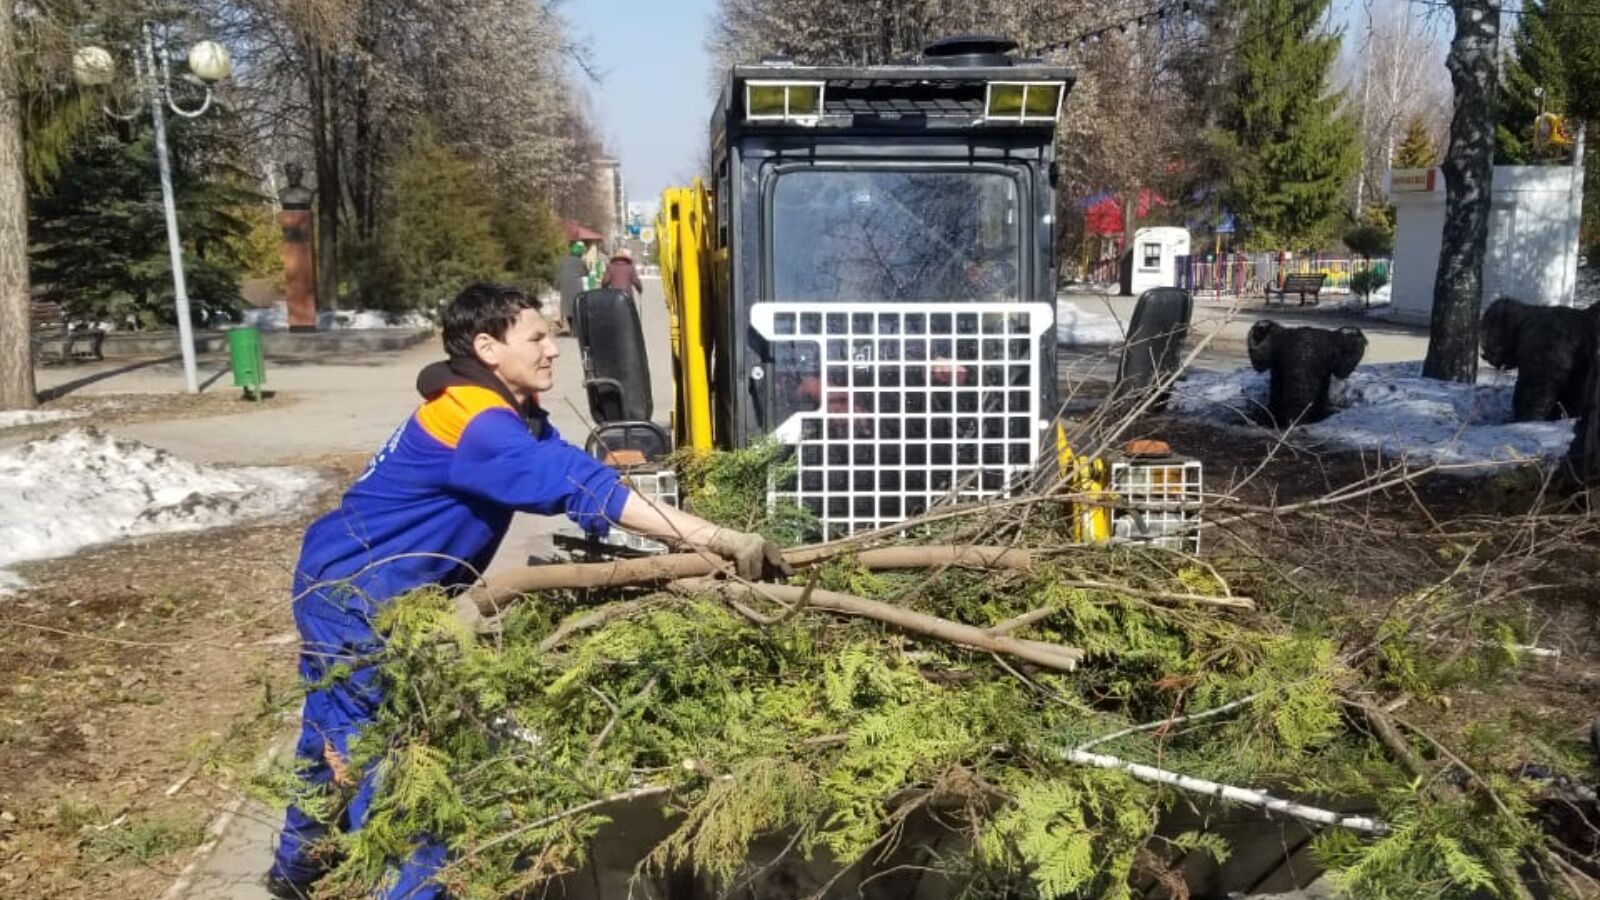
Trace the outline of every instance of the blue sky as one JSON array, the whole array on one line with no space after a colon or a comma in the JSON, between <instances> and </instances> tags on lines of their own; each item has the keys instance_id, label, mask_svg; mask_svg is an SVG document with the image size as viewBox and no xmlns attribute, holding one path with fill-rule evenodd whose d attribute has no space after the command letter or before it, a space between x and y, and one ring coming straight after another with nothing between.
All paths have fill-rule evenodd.
<instances>
[{"instance_id":1,"label":"blue sky","mask_svg":"<svg viewBox=\"0 0 1600 900\"><path fill-rule=\"evenodd\" d=\"M577 33L590 49L603 80L588 87L595 116L609 149L622 160L629 202L654 201L664 187L686 182L693 175L707 137L706 127L711 108L710 71L704 45L715 0L609 0L603 4L579 1L564 8Z\"/></svg>"}]
</instances>

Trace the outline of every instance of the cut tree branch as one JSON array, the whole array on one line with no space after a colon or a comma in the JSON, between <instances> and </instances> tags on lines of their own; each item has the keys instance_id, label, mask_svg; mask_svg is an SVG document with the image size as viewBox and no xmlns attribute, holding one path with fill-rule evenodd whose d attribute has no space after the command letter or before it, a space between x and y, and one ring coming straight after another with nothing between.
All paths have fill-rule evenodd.
<instances>
[{"instance_id":1,"label":"cut tree branch","mask_svg":"<svg viewBox=\"0 0 1600 900\"><path fill-rule=\"evenodd\" d=\"M1063 671L1074 671L1083 654L1081 650L1061 645L1013 638L981 628L940 618L878 601L832 591L810 590L806 604L809 608L874 620L901 630L993 653L1008 655L1042 667ZM808 589L797 586L761 584L757 585L698 578L673 581L668 587L675 592L694 595L716 595L731 602L754 598L773 600L789 606L798 605Z\"/></svg>"},{"instance_id":2,"label":"cut tree branch","mask_svg":"<svg viewBox=\"0 0 1600 900\"><path fill-rule=\"evenodd\" d=\"M533 566L491 576L467 594L484 616L498 615L505 602L523 594L546 590L583 589L655 584L713 574L721 561L711 553L688 552L598 563L568 563ZM853 560L867 570L926 569L952 566L983 569L1028 570L1036 560L1030 551L1011 548L968 546L881 547L856 553ZM814 547L785 551L785 560L793 567L813 566L839 556L843 547Z\"/></svg>"}]
</instances>

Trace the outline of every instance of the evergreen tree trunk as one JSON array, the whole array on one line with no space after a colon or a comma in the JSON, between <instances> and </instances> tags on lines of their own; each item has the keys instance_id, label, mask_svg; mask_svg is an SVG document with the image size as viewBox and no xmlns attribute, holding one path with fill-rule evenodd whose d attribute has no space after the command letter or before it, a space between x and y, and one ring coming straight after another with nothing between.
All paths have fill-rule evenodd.
<instances>
[{"instance_id":1,"label":"evergreen tree trunk","mask_svg":"<svg viewBox=\"0 0 1600 900\"><path fill-rule=\"evenodd\" d=\"M1477 378L1478 328L1482 296L1482 274L1490 209L1495 147L1495 109L1497 86L1497 50L1501 0L1451 0L1456 29L1447 61L1456 96L1449 148L1441 167L1446 180L1446 212L1432 308L1430 339L1423 370L1427 377L1471 383Z\"/></svg>"},{"instance_id":2,"label":"evergreen tree trunk","mask_svg":"<svg viewBox=\"0 0 1600 900\"><path fill-rule=\"evenodd\" d=\"M339 211L341 192L339 173L338 147L332 136L335 130L331 56L308 39L306 43L308 84L314 137L313 143L317 178L316 208L317 220L317 288L319 305L326 309L338 309L337 282L337 250Z\"/></svg>"},{"instance_id":3,"label":"evergreen tree trunk","mask_svg":"<svg viewBox=\"0 0 1600 900\"><path fill-rule=\"evenodd\" d=\"M37 405L31 349L30 298L27 258L27 192L23 169L22 114L15 39L14 0L0 0L0 409L30 408Z\"/></svg>"}]
</instances>

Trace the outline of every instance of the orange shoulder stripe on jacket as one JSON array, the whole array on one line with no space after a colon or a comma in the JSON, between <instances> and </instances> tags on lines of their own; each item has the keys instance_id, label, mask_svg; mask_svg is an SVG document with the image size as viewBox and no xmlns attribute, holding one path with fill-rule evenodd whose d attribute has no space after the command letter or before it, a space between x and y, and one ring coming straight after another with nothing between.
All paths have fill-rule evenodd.
<instances>
[{"instance_id":1,"label":"orange shoulder stripe on jacket","mask_svg":"<svg viewBox=\"0 0 1600 900\"><path fill-rule=\"evenodd\" d=\"M510 405L495 391L475 385L459 385L446 388L440 395L423 403L416 415L418 423L427 433L452 449L456 447L467 424L478 414L488 409L498 408L511 409Z\"/></svg>"}]
</instances>

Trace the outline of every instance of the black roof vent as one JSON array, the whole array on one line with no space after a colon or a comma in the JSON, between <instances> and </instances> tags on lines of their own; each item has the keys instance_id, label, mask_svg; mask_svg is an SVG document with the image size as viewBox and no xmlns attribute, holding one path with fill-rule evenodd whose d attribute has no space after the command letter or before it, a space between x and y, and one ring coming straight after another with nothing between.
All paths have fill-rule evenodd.
<instances>
[{"instance_id":1,"label":"black roof vent","mask_svg":"<svg viewBox=\"0 0 1600 900\"><path fill-rule=\"evenodd\" d=\"M1017 43L1009 39L990 35L959 35L941 39L928 46L924 51L924 59L931 64L952 67L1000 67L1013 65L1009 53L1017 48Z\"/></svg>"}]
</instances>

